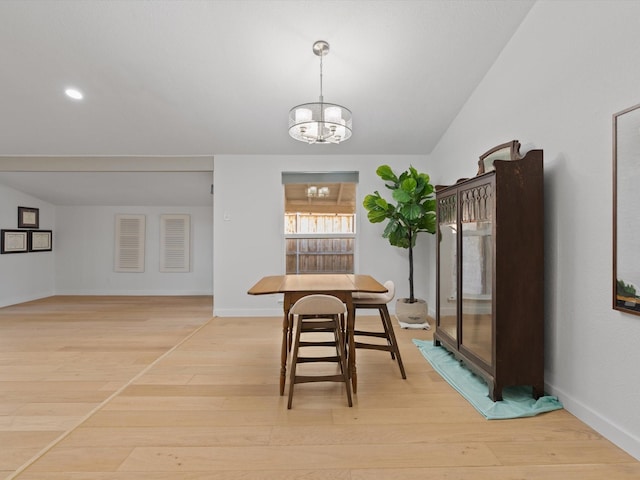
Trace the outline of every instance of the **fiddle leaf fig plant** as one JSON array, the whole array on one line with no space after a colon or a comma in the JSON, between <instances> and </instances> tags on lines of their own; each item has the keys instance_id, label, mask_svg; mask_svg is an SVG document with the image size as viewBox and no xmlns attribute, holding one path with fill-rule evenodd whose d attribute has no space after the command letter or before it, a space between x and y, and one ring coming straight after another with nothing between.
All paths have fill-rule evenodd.
<instances>
[{"instance_id":1,"label":"fiddle leaf fig plant","mask_svg":"<svg viewBox=\"0 0 640 480\"><path fill-rule=\"evenodd\" d=\"M385 187L390 190L394 203L383 198L378 191L365 196L363 204L368 213L367 217L371 223L379 223L389 220L383 231L382 236L388 240L392 246L408 249L409 259L409 303L415 303L413 275L413 248L415 247L417 234L423 232L435 234L436 230L436 202L434 196L434 188L430 181L429 175L425 173L420 173L412 166L406 171L397 176L388 165L383 165L377 168L376 173L385 182Z\"/></svg>"}]
</instances>

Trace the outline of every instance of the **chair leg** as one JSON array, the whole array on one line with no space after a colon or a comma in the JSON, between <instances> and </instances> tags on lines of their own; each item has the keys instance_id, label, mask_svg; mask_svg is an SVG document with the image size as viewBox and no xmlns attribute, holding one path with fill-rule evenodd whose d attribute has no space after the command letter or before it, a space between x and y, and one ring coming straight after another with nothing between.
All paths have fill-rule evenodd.
<instances>
[{"instance_id":1,"label":"chair leg","mask_svg":"<svg viewBox=\"0 0 640 480\"><path fill-rule=\"evenodd\" d=\"M391 348L389 350L392 360L395 360L396 356L395 355L395 350L393 344L391 340L390 331L392 332L392 326L388 326L387 323L384 312L382 307L379 307L378 309L383 327L386 337L388 346ZM386 308L385 304L384 308Z\"/></svg>"},{"instance_id":2,"label":"chair leg","mask_svg":"<svg viewBox=\"0 0 640 480\"><path fill-rule=\"evenodd\" d=\"M296 331L295 334L295 339L293 353L291 358L290 375L290 381L288 397L288 409L292 408L293 391L294 389L297 362L299 350L300 338L302 323L302 318L300 315L298 318Z\"/></svg>"},{"instance_id":3,"label":"chair leg","mask_svg":"<svg viewBox=\"0 0 640 480\"><path fill-rule=\"evenodd\" d=\"M349 338L346 326L346 320L345 315L340 315L340 330L342 335L343 341L343 352L342 354L344 358L348 360Z\"/></svg>"},{"instance_id":4,"label":"chair leg","mask_svg":"<svg viewBox=\"0 0 640 480\"><path fill-rule=\"evenodd\" d=\"M338 341L337 347L338 349L338 356L343 377L348 401L348 406L352 407L351 381L348 369L347 357L345 356L346 346L345 337L342 331L342 317L339 321L337 317L336 319L335 330Z\"/></svg>"},{"instance_id":5,"label":"chair leg","mask_svg":"<svg viewBox=\"0 0 640 480\"><path fill-rule=\"evenodd\" d=\"M381 315L383 320L384 327L388 337L392 351L392 357L395 352L396 359L403 379L406 379L406 375L404 367L402 361L399 349L391 320L386 304L380 308Z\"/></svg>"},{"instance_id":6,"label":"chair leg","mask_svg":"<svg viewBox=\"0 0 640 480\"><path fill-rule=\"evenodd\" d=\"M334 328L333 335L334 333L334 340L336 348L336 353L339 358L344 354L341 351L342 345L341 338L342 338L339 333L339 326L338 328ZM333 318L335 325L339 325L339 316L336 314ZM340 365L341 367L342 369L342 365Z\"/></svg>"}]
</instances>

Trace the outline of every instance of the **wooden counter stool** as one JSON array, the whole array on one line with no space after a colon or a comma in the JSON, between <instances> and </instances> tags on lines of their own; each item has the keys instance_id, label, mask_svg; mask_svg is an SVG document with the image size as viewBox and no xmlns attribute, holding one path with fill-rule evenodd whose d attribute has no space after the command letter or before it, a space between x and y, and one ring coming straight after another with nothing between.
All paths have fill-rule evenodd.
<instances>
[{"instance_id":1,"label":"wooden counter stool","mask_svg":"<svg viewBox=\"0 0 640 480\"><path fill-rule=\"evenodd\" d=\"M345 304L338 298L330 295L312 294L301 298L290 308L290 324L293 323L294 316L297 316L297 323L291 363L288 403L288 410L292 405L294 385L299 383L318 382L343 382L345 385L349 407L352 407L352 400L349 375L345 352L346 347L342 328L346 311ZM338 364L341 373L329 375L296 375L296 368L298 363L331 362ZM299 356L300 347L335 347L335 355L325 356ZM333 333L333 340L311 340L311 337L315 334L326 338L326 333Z\"/></svg>"},{"instance_id":2,"label":"wooden counter stool","mask_svg":"<svg viewBox=\"0 0 640 480\"><path fill-rule=\"evenodd\" d=\"M381 294L355 292L353 295L353 303L356 314L359 309L377 309L379 313L384 331L367 331L359 330L357 324L357 314L355 320L354 337L374 337L386 339L386 344L378 343L369 343L354 341L355 348L378 350L390 352L391 358L397 361L403 379L406 379L406 375L397 343L387 305L395 297L395 287L393 281L387 281L384 284L388 291Z\"/></svg>"}]
</instances>

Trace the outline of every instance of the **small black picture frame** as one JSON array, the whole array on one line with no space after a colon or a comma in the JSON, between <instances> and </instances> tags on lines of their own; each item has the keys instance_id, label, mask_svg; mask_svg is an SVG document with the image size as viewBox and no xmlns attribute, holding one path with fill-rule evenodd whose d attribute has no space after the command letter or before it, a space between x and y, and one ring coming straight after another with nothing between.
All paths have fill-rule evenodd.
<instances>
[{"instance_id":1,"label":"small black picture frame","mask_svg":"<svg viewBox=\"0 0 640 480\"><path fill-rule=\"evenodd\" d=\"M34 208L18 206L18 228L32 228L39 229L39 208Z\"/></svg>"},{"instance_id":2,"label":"small black picture frame","mask_svg":"<svg viewBox=\"0 0 640 480\"><path fill-rule=\"evenodd\" d=\"M23 230L16 230L2 229L0 232L0 254L21 253L28 252L29 242L28 232Z\"/></svg>"},{"instance_id":3,"label":"small black picture frame","mask_svg":"<svg viewBox=\"0 0 640 480\"><path fill-rule=\"evenodd\" d=\"M52 230L33 230L29 232L28 247L30 252L35 252L52 251Z\"/></svg>"}]
</instances>

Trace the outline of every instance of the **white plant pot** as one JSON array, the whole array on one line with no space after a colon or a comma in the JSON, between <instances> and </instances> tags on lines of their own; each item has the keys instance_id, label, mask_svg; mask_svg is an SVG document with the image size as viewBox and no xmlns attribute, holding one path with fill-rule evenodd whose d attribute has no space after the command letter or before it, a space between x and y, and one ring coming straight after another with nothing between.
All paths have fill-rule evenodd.
<instances>
[{"instance_id":1,"label":"white plant pot","mask_svg":"<svg viewBox=\"0 0 640 480\"><path fill-rule=\"evenodd\" d=\"M413 303L409 303L409 298L399 298L396 302L396 309L395 314L398 320L398 321L409 324L421 324L428 321L428 306L425 300L418 299Z\"/></svg>"}]
</instances>

